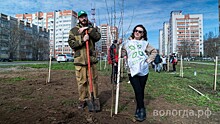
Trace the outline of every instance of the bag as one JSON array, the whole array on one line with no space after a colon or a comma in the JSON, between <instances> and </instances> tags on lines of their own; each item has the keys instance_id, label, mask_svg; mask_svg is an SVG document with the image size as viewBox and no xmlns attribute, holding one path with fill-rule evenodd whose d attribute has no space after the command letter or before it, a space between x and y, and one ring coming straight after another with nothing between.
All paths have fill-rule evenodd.
<instances>
[{"instance_id":1,"label":"bag","mask_svg":"<svg viewBox=\"0 0 220 124\"><path fill-rule=\"evenodd\" d=\"M163 62L162 61L161 57L160 59L160 62L159 63Z\"/></svg>"},{"instance_id":2,"label":"bag","mask_svg":"<svg viewBox=\"0 0 220 124\"><path fill-rule=\"evenodd\" d=\"M177 65L178 61L177 62L177 58L174 58L172 63L176 65Z\"/></svg>"},{"instance_id":3,"label":"bag","mask_svg":"<svg viewBox=\"0 0 220 124\"><path fill-rule=\"evenodd\" d=\"M111 64L113 64L115 61L117 64L118 60L117 47L113 44L112 44L108 51L108 56L107 60L108 58L108 63Z\"/></svg>"},{"instance_id":4,"label":"bag","mask_svg":"<svg viewBox=\"0 0 220 124\"><path fill-rule=\"evenodd\" d=\"M162 59L161 59L159 54L157 54L155 58L154 63L157 64L162 62Z\"/></svg>"},{"instance_id":5,"label":"bag","mask_svg":"<svg viewBox=\"0 0 220 124\"><path fill-rule=\"evenodd\" d=\"M170 63L173 63L173 59L170 59Z\"/></svg>"}]
</instances>

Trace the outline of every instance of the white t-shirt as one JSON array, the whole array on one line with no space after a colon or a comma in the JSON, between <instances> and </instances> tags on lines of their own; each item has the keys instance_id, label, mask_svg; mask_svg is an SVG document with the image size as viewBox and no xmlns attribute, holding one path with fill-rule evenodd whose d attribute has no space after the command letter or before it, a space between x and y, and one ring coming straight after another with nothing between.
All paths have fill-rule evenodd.
<instances>
[{"instance_id":1,"label":"white t-shirt","mask_svg":"<svg viewBox=\"0 0 220 124\"><path fill-rule=\"evenodd\" d=\"M166 59L166 57L162 57L162 64L167 64Z\"/></svg>"},{"instance_id":2,"label":"white t-shirt","mask_svg":"<svg viewBox=\"0 0 220 124\"><path fill-rule=\"evenodd\" d=\"M122 47L126 50L127 54L127 58L128 64L131 74L132 77L136 75L140 76L144 76L144 75L148 74L149 70L149 66L147 62L145 61L149 58L148 57L145 52L146 48L148 44L148 41L142 40L125 40L127 41L123 42Z\"/></svg>"}]
</instances>

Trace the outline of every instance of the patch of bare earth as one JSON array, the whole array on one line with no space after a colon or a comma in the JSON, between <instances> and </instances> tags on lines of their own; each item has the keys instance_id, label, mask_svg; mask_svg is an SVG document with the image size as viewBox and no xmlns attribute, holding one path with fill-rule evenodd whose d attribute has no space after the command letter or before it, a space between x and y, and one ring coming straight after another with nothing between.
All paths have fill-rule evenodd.
<instances>
[{"instance_id":1,"label":"patch of bare earth","mask_svg":"<svg viewBox=\"0 0 220 124\"><path fill-rule=\"evenodd\" d=\"M134 94L125 88L131 85L124 82L120 83L120 88L119 111L117 115L110 116L111 112L112 90L111 92L112 85L110 82L110 77L106 76L99 76L99 97L101 105L101 112L88 112L88 107L83 110L78 110L77 107L78 98L77 85L75 79L75 75L74 71L58 70L60 71L51 71L51 82L46 84L47 75L48 75L47 69L29 69L31 68L19 69L9 69L11 70L0 71L0 123L3 124L28 123L26 124L40 123L49 124L47 123L56 124L82 124L86 123L109 124L122 124L139 123L134 120L133 116L135 108ZM208 117L204 115L199 117L190 115L188 114L190 113L182 114L175 113L184 110L190 110L196 112L199 110L206 110L206 108L192 107L167 102L163 97L155 98L151 97L150 93L146 93L146 98L145 102L147 107L147 119L140 123L159 124L208 124L216 124L220 123L220 113L212 112L210 116ZM17 82L9 80L18 77L25 79Z\"/></svg>"}]
</instances>

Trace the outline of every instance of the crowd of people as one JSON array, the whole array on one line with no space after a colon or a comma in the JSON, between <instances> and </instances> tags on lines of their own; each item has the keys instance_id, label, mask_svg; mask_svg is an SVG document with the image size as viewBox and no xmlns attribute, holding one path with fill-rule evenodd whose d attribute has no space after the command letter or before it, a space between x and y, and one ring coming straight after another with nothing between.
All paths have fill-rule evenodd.
<instances>
[{"instance_id":1,"label":"crowd of people","mask_svg":"<svg viewBox=\"0 0 220 124\"><path fill-rule=\"evenodd\" d=\"M160 73L162 71L169 71L176 72L176 66L178 62L177 56L174 54L170 55L169 57L164 55L160 56L158 53L155 59L152 63L152 65L151 63L152 67L155 71L156 72ZM168 70L168 62L172 65L172 69Z\"/></svg>"}]
</instances>

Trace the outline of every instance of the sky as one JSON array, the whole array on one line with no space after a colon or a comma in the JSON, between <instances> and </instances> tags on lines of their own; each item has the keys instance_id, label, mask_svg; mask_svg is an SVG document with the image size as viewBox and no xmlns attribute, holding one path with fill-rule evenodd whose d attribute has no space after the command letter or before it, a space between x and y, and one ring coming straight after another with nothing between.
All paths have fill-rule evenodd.
<instances>
[{"instance_id":1,"label":"sky","mask_svg":"<svg viewBox=\"0 0 220 124\"><path fill-rule=\"evenodd\" d=\"M125 38L129 36L136 25L140 24L144 25L148 32L148 39L150 44L156 48L159 48L159 29L162 29L163 23L169 20L171 11L181 10L183 14L203 14L203 28L204 34L211 32L215 35L219 35L218 32L219 23L218 20L218 0L4 0L0 0L0 13L1 13L15 17L15 14L31 13L34 13L38 11L47 12L51 12L55 10L72 10L76 12L83 10L87 11L89 19L91 20L91 9L95 7L96 12L95 17L96 21L96 25L104 24L108 24L114 26L118 26L120 30L121 35L122 30ZM113 17L116 17L115 22Z\"/></svg>"}]
</instances>

